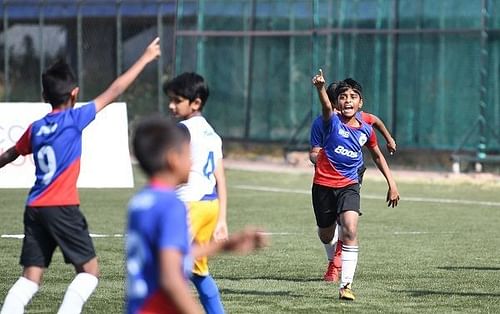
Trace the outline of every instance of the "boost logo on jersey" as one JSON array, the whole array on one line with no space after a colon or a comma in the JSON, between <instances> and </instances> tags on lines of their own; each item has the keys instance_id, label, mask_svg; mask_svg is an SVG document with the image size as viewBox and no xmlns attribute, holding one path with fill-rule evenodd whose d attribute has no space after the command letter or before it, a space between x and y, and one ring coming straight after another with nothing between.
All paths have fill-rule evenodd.
<instances>
[{"instance_id":1,"label":"boost logo on jersey","mask_svg":"<svg viewBox=\"0 0 500 314\"><path fill-rule=\"evenodd\" d=\"M358 153L347 149L341 145L339 145L334 151L334 152L339 154L345 156L352 158L356 158L358 157Z\"/></svg>"}]
</instances>

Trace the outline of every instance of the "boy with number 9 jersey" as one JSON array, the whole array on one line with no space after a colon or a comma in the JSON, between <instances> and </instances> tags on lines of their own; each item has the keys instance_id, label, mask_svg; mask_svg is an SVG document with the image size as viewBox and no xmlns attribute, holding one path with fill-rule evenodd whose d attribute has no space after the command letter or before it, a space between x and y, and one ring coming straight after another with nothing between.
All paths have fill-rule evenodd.
<instances>
[{"instance_id":1,"label":"boy with number 9 jersey","mask_svg":"<svg viewBox=\"0 0 500 314\"><path fill-rule=\"evenodd\" d=\"M4 301L1 314L23 313L26 306L39 288L45 268L49 267L53 253L57 246L62 250L65 262L73 265L77 274L67 289L58 313L80 313L84 304L97 286L99 270L97 259L92 241L90 237L86 220L79 208L80 203L76 184L80 170L80 159L82 148L82 132L94 119L97 114L127 89L148 64L160 55L159 38L156 38L131 68L119 77L100 95L91 102L78 108L74 108L79 92L75 76L67 63L61 60L47 69L42 75L43 97L51 105L53 110L41 119L33 122L16 144L0 156L0 168L13 161L20 155L34 154L36 181L28 196L24 216L24 237L20 261L23 268L22 275L10 289Z\"/></svg>"},{"instance_id":2,"label":"boy with number 9 jersey","mask_svg":"<svg viewBox=\"0 0 500 314\"><path fill-rule=\"evenodd\" d=\"M191 139L192 165L188 182L177 189L177 193L180 199L187 204L189 210L190 224L194 244L204 246L213 238L217 241L226 240L228 236L226 217L226 205L227 201L221 139L202 115L201 112L209 96L209 90L202 76L195 73L184 73L167 82L164 86L164 92L169 96L169 109L176 118L180 119L182 124L188 129ZM218 288L214 280L209 274L207 257L202 257L195 260L191 279L198 291L201 303L208 314L224 312Z\"/></svg>"}]
</instances>

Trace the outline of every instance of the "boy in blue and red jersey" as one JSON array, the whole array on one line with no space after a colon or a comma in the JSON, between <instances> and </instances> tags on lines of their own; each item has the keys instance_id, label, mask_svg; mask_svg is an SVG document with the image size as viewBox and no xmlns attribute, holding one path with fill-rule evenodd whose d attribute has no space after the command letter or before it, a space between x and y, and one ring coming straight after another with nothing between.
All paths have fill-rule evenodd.
<instances>
[{"instance_id":1,"label":"boy in blue and red jersey","mask_svg":"<svg viewBox=\"0 0 500 314\"><path fill-rule=\"evenodd\" d=\"M148 177L149 183L131 199L129 204L126 246L127 262L127 297L126 312L130 314L155 313L203 313L202 309L193 296L189 286L188 278L191 274L194 259L204 256L212 255L219 251L237 251L241 253L249 252L264 245L266 240L263 235L255 230L248 230L234 234L225 241L206 243L202 246L191 246L191 237L188 225L188 214L185 204L176 196L176 187L187 182L191 168L190 147L190 134L184 125L177 125L171 121L160 117L152 117L140 122L135 130L132 142L135 155L141 167Z\"/></svg>"},{"instance_id":2,"label":"boy in blue and red jersey","mask_svg":"<svg viewBox=\"0 0 500 314\"><path fill-rule=\"evenodd\" d=\"M341 271L341 263L342 242L339 238L340 229L337 224L333 239L329 242L324 244L328 262L327 270L324 274L323 279L328 282L337 282ZM320 114L312 123L310 134L310 149L309 156L312 163L316 164L317 155L321 149L322 149L325 135L323 132L323 118ZM387 145L386 144L387 149L391 155L396 151L396 143L392 136L381 119L374 115L363 111L357 111L363 121L372 126L382 134L386 141ZM334 82L329 85L326 91L329 100L336 108L335 89L338 83ZM364 173L366 169L363 164L359 170L358 168L359 184L361 186Z\"/></svg>"},{"instance_id":3,"label":"boy in blue and red jersey","mask_svg":"<svg viewBox=\"0 0 500 314\"><path fill-rule=\"evenodd\" d=\"M23 268L22 275L9 291L2 307L1 314L23 313L25 307L39 288L45 268L49 267L54 250L59 246L63 254L66 263L71 263L74 267L77 275L68 287L58 313L80 313L84 304L98 284L99 267L93 244L88 231L86 220L79 208L80 203L76 185L79 174L82 145L82 132L94 119L97 114L120 95L136 78L141 73L145 66L160 55L159 39L157 37L147 48L144 53L131 68L114 81L109 88L91 102L79 108L74 108L79 90L77 86L75 76L66 62L58 61L42 74L43 98L51 105L53 110L41 119L32 123L16 144L0 156L0 168L13 161L20 155L34 154L36 181L29 193L24 214L24 237L20 261Z\"/></svg>"},{"instance_id":4,"label":"boy in blue and red jersey","mask_svg":"<svg viewBox=\"0 0 500 314\"><path fill-rule=\"evenodd\" d=\"M338 83L333 97L337 100L338 112L334 110L324 87L325 82L321 69L320 73L313 78L313 84L317 87L322 106L323 128L325 136L322 149L318 153L312 191L312 200L318 228L318 233L323 243L328 243L333 239L337 218L340 222L342 246L342 270L339 294L339 299L352 300L356 299L352 290L352 284L357 263L358 255L357 225L360 212L359 176L358 171L363 164L362 147L366 144L375 163L386 179L389 189L387 195L388 206L397 206L399 195L396 184L384 157L378 147L375 133L372 127L362 120L361 116L358 112L363 102L361 85L352 79L346 79Z\"/></svg>"}]
</instances>

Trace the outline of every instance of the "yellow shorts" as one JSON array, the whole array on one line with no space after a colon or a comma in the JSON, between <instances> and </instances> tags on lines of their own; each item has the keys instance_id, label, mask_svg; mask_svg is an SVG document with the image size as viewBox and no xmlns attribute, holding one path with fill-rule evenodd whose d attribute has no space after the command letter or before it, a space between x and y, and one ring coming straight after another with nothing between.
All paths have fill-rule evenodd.
<instances>
[{"instance_id":1,"label":"yellow shorts","mask_svg":"<svg viewBox=\"0 0 500 314\"><path fill-rule=\"evenodd\" d=\"M198 245L206 245L211 241L217 222L219 211L219 203L217 199L216 200L204 201L188 202L187 205L189 210L190 228L191 228L192 242ZM208 265L208 259L206 256L196 259L194 262L193 273L201 276L205 276L209 274Z\"/></svg>"}]
</instances>

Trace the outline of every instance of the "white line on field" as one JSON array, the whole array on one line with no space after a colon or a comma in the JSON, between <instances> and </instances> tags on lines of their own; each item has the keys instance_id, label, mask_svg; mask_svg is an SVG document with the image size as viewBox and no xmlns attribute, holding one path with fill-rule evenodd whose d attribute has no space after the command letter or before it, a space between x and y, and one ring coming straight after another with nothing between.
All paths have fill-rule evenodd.
<instances>
[{"instance_id":1,"label":"white line on field","mask_svg":"<svg viewBox=\"0 0 500 314\"><path fill-rule=\"evenodd\" d=\"M410 197L403 196L402 201L433 203L462 204L460 205L478 205L487 206L500 207L500 202L481 201L469 200L446 199L440 198L432 198ZM310 195L311 192L307 190L292 189L269 187L260 186L240 185L232 186L238 189L247 190L267 192L286 193L299 194L305 194ZM385 200L385 198L378 196L366 194L361 193L361 197L366 199L381 200Z\"/></svg>"},{"instance_id":2,"label":"white line on field","mask_svg":"<svg viewBox=\"0 0 500 314\"><path fill-rule=\"evenodd\" d=\"M114 234L110 235L106 234L94 234L90 233L90 236L93 238L120 238L124 236L121 234ZM9 238L22 239L24 238L24 234L2 234L0 237L3 238Z\"/></svg>"},{"instance_id":3,"label":"white line on field","mask_svg":"<svg viewBox=\"0 0 500 314\"><path fill-rule=\"evenodd\" d=\"M90 233L91 238L121 238L125 236L122 234L96 234ZM282 235L296 235L300 233L284 232L262 232L263 235L275 236ZM22 239L24 238L24 234L1 234L0 238L7 238Z\"/></svg>"},{"instance_id":4,"label":"white line on field","mask_svg":"<svg viewBox=\"0 0 500 314\"><path fill-rule=\"evenodd\" d=\"M435 232L417 231L409 231L407 232L395 232L392 234L397 235L412 235L429 234L456 234L460 232Z\"/></svg>"}]
</instances>

